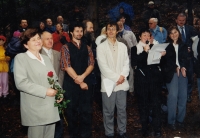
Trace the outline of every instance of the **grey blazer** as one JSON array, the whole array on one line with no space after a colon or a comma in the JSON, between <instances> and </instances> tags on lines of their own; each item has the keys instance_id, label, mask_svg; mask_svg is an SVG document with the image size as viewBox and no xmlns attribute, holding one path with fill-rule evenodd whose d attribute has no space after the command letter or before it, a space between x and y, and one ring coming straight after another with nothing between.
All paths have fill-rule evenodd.
<instances>
[{"instance_id":1,"label":"grey blazer","mask_svg":"<svg viewBox=\"0 0 200 138\"><path fill-rule=\"evenodd\" d=\"M58 77L58 81L61 86L63 85L64 74L65 72L61 70L60 65L60 59L61 55L60 52L57 51L52 49L53 57L53 66L56 73ZM44 49L41 49L41 54L46 55L48 58L48 56Z\"/></svg>"},{"instance_id":2,"label":"grey blazer","mask_svg":"<svg viewBox=\"0 0 200 138\"><path fill-rule=\"evenodd\" d=\"M15 58L14 65L14 76L16 87L20 90L21 102L20 107L21 105L21 115L22 125L27 126L33 126L44 125L56 122L60 119L59 117L58 108L54 107L55 97L52 97L46 96L46 92L49 87L50 89L50 86L47 79L47 75L49 71L53 71L54 73L54 79L57 80L57 76L49 58L43 55L42 56L44 60L45 64L46 65L44 65L37 60L35 59L30 58L26 53L20 53L22 54L18 54Z\"/></svg>"}]
</instances>

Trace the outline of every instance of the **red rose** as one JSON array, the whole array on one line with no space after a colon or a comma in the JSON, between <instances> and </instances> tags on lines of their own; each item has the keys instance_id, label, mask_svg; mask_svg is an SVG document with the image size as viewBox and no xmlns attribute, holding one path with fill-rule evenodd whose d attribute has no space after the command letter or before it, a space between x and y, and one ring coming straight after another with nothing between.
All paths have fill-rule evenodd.
<instances>
[{"instance_id":1,"label":"red rose","mask_svg":"<svg viewBox=\"0 0 200 138\"><path fill-rule=\"evenodd\" d=\"M53 77L53 72L51 71L49 72L48 72L47 76L49 77Z\"/></svg>"}]
</instances>

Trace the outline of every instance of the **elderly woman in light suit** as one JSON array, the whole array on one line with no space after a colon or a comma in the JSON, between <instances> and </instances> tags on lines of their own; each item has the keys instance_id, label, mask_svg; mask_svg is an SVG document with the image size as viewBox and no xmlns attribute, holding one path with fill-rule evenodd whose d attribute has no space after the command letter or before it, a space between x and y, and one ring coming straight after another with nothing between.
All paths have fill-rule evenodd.
<instances>
[{"instance_id":1,"label":"elderly woman in light suit","mask_svg":"<svg viewBox=\"0 0 200 138\"><path fill-rule=\"evenodd\" d=\"M14 77L17 88L20 90L21 100L21 113L22 125L29 126L28 131L28 138L54 138L55 124L59 119L58 107L54 107L55 97L57 91L51 88L50 84L48 83L47 76L48 72L52 71L54 75L53 76L54 80L58 80L56 74L50 60L47 56L41 55L40 56L39 52L42 47L42 42L40 37L35 29L27 29L23 34L21 38L21 42L27 50L27 52L19 54L15 57L14 68Z\"/></svg>"}]
</instances>

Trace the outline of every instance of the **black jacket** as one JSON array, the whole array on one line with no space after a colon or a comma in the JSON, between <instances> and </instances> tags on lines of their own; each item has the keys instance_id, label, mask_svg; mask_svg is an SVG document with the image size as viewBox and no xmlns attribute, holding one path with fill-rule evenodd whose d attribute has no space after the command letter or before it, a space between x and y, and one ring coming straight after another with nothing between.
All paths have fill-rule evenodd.
<instances>
[{"instance_id":1,"label":"black jacket","mask_svg":"<svg viewBox=\"0 0 200 138\"><path fill-rule=\"evenodd\" d=\"M166 50L166 54L161 60L161 67L162 73L165 83L170 83L172 79L174 74L176 71L177 66L176 63L176 54L175 49L172 43L171 43L167 46ZM179 43L178 50L178 59L180 66L181 69L183 67L187 69L186 66L187 68L187 46L185 44L181 43L180 45Z\"/></svg>"},{"instance_id":2,"label":"black jacket","mask_svg":"<svg viewBox=\"0 0 200 138\"><path fill-rule=\"evenodd\" d=\"M131 65L134 70L135 68L135 74L134 79L135 77L135 87L137 87L141 85L142 84L146 84L150 85L152 84L156 86L154 87L162 87L159 85L162 81L161 73L159 64L155 64L149 65L147 63L148 53L144 51L142 53L138 54L137 53L137 47L135 46L131 48ZM152 47L152 45L149 46Z\"/></svg>"}]
</instances>

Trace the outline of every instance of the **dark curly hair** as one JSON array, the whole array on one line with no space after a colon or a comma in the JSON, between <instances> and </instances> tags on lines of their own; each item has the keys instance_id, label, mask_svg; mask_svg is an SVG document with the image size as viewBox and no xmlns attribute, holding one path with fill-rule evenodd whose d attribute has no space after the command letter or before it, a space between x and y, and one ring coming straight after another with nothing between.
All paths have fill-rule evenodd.
<instances>
[{"instance_id":1,"label":"dark curly hair","mask_svg":"<svg viewBox=\"0 0 200 138\"><path fill-rule=\"evenodd\" d=\"M141 37L142 33L148 32L151 36L151 31L150 33L149 29L145 28L141 28L138 34L139 37Z\"/></svg>"}]
</instances>

